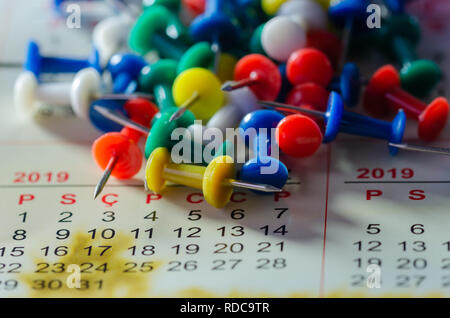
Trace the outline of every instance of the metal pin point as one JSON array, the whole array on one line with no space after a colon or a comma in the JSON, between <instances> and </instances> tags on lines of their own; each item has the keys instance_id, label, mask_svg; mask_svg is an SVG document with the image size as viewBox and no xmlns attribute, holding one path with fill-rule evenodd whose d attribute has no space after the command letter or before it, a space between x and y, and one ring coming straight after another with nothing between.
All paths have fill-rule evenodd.
<instances>
[{"instance_id":1,"label":"metal pin point","mask_svg":"<svg viewBox=\"0 0 450 318\"><path fill-rule=\"evenodd\" d=\"M308 114L311 115L319 117L324 117L326 113L318 111L299 107L289 105L281 103L269 101L258 101L258 103L266 107L274 109L287 109Z\"/></svg>"},{"instance_id":2,"label":"metal pin point","mask_svg":"<svg viewBox=\"0 0 450 318\"><path fill-rule=\"evenodd\" d=\"M21 68L23 67L23 63L15 62L0 62L0 68Z\"/></svg>"},{"instance_id":3,"label":"metal pin point","mask_svg":"<svg viewBox=\"0 0 450 318\"><path fill-rule=\"evenodd\" d=\"M114 167L117 162L117 156L112 156L105 169L101 178L97 184L94 191L94 201L102 191L106 184L111 174Z\"/></svg>"},{"instance_id":4,"label":"metal pin point","mask_svg":"<svg viewBox=\"0 0 450 318\"><path fill-rule=\"evenodd\" d=\"M148 128L133 121L129 119L129 118L111 110L99 105L93 105L94 109L100 113L103 116L123 126L126 126L148 135L149 134L149 130Z\"/></svg>"},{"instance_id":5,"label":"metal pin point","mask_svg":"<svg viewBox=\"0 0 450 318\"><path fill-rule=\"evenodd\" d=\"M154 96L150 94L141 93L123 94L117 93L112 93L110 94L99 94L95 96L95 99L120 100L129 100L135 98L143 98L152 101L154 100Z\"/></svg>"},{"instance_id":6,"label":"metal pin point","mask_svg":"<svg viewBox=\"0 0 450 318\"><path fill-rule=\"evenodd\" d=\"M437 154L450 156L450 148L437 147L425 146L411 144L405 143L399 144L393 143L389 143L389 146L391 146L404 150L408 150L420 152L434 153Z\"/></svg>"},{"instance_id":7,"label":"metal pin point","mask_svg":"<svg viewBox=\"0 0 450 318\"><path fill-rule=\"evenodd\" d=\"M221 89L224 91L232 91L237 89L255 84L256 82L255 78L250 77L248 78L237 81L228 82L222 85Z\"/></svg>"},{"instance_id":8,"label":"metal pin point","mask_svg":"<svg viewBox=\"0 0 450 318\"><path fill-rule=\"evenodd\" d=\"M211 48L214 53L214 62L213 66L214 74L218 74L220 62L221 49L220 46L217 41L216 41L212 43Z\"/></svg>"},{"instance_id":9,"label":"metal pin point","mask_svg":"<svg viewBox=\"0 0 450 318\"><path fill-rule=\"evenodd\" d=\"M172 114L169 120L169 122L171 122L180 118L193 104L199 97L199 93L198 92L194 92L189 99L186 100L179 108L176 112Z\"/></svg>"},{"instance_id":10,"label":"metal pin point","mask_svg":"<svg viewBox=\"0 0 450 318\"><path fill-rule=\"evenodd\" d=\"M240 180L229 180L229 184L230 184L235 187L243 188L253 190L265 192L282 192L283 190L274 186L266 184L252 183Z\"/></svg>"}]
</instances>

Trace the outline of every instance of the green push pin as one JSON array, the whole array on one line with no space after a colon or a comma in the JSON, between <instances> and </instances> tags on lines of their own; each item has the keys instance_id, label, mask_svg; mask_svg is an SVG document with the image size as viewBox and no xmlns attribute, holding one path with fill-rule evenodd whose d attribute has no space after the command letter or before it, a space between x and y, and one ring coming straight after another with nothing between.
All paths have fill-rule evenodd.
<instances>
[{"instance_id":1,"label":"green push pin","mask_svg":"<svg viewBox=\"0 0 450 318\"><path fill-rule=\"evenodd\" d=\"M217 75L221 82L232 80L234 76L234 69L237 59L230 53L221 52L220 56L216 60L216 53L212 48L210 43L206 42L198 42L188 49L178 63L177 73L180 74L186 70L199 67L210 70Z\"/></svg>"},{"instance_id":2,"label":"green push pin","mask_svg":"<svg viewBox=\"0 0 450 318\"><path fill-rule=\"evenodd\" d=\"M439 67L435 62L425 59L418 59L416 54L415 49L421 38L421 32L419 24L413 17L406 15L392 15L389 19L384 22L378 32L377 37L381 45L387 48L402 65L400 72L401 83L403 88L412 94L418 97L426 97L435 87L442 78L442 73Z\"/></svg>"},{"instance_id":3,"label":"green push pin","mask_svg":"<svg viewBox=\"0 0 450 318\"><path fill-rule=\"evenodd\" d=\"M214 68L215 52L211 48L211 44L207 42L198 42L187 50L179 61L178 66L177 73L179 74L186 70L191 68L200 67L208 69Z\"/></svg>"},{"instance_id":4,"label":"green push pin","mask_svg":"<svg viewBox=\"0 0 450 318\"><path fill-rule=\"evenodd\" d=\"M166 8L160 5L152 5L141 14L137 20L130 33L129 40L129 45L131 49L141 55L144 55L153 50L157 51L160 57L178 60L182 57L187 47L184 42L187 38L187 30L182 24L178 18Z\"/></svg>"},{"instance_id":5,"label":"green push pin","mask_svg":"<svg viewBox=\"0 0 450 318\"><path fill-rule=\"evenodd\" d=\"M263 23L255 29L251 37L250 42L250 52L252 53L266 55L261 43L261 36L265 23Z\"/></svg>"},{"instance_id":6,"label":"green push pin","mask_svg":"<svg viewBox=\"0 0 450 318\"><path fill-rule=\"evenodd\" d=\"M176 106L175 105L172 95L172 86L177 74L177 69L178 63L174 60L166 59L162 59L153 64L147 66L142 69L138 79L139 87L141 91L153 94L156 102L159 107L161 112L165 112Z\"/></svg>"},{"instance_id":7,"label":"green push pin","mask_svg":"<svg viewBox=\"0 0 450 318\"><path fill-rule=\"evenodd\" d=\"M162 115L161 114L166 113L171 115L179 109L175 105L172 93L172 86L174 81L177 76L177 68L178 64L175 60L164 59L143 68L138 79L139 87L141 91L153 94L156 103L160 109L160 114L156 116L155 117L152 128ZM177 120L176 127L187 127L192 124L196 117L189 110Z\"/></svg>"}]
</instances>

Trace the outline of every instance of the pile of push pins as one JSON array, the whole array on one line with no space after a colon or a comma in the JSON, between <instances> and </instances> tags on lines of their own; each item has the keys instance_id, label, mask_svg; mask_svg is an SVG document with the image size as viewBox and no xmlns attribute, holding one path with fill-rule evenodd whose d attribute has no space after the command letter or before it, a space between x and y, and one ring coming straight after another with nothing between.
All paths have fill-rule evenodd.
<instances>
[{"instance_id":1,"label":"pile of push pins","mask_svg":"<svg viewBox=\"0 0 450 318\"><path fill-rule=\"evenodd\" d=\"M84 59L43 56L36 41L29 41L23 73L18 77L15 87L15 105L20 114L32 118L40 104L57 105L71 105L76 116L89 121L105 134L93 142L92 151L94 160L104 173L95 190L94 198L98 196L110 176L121 179L131 178L139 172L146 157L145 189L158 193L163 192L168 182L201 189L207 202L218 209L229 202L234 187L243 187L259 193L281 191L288 179L288 169L279 159L271 156L270 147L277 145L284 155L302 158L314 155L322 143L330 143L340 132L385 140L392 156L400 149L431 152L450 155L449 149L407 144L402 142L407 116L417 120L417 136L425 142L436 140L447 124L448 104L444 97L435 98L429 105L422 101L432 94L443 76L435 62L417 58L415 50L421 35L419 23L404 12L402 0L376 1L382 7L381 28L367 28L368 6L373 2L365 0L176 0L120 1L91 2L90 8L100 5L114 7L108 15L101 16L93 28L93 53ZM170 155L174 142L170 137L176 128L200 129L194 120L201 120L207 128L240 128L241 133L252 127L257 131L276 129L274 136L257 133L253 138L253 156L237 172L233 157L228 155L233 143L227 141L220 145L212 160L202 160L203 164L174 163ZM366 79L362 78L356 65L347 61L347 56L361 54L370 49L381 49L389 62ZM47 73L73 73L72 81L66 83L44 80ZM368 116L347 110L361 104ZM275 173L261 173L262 167L278 165ZM55 1L55 7L61 12L65 1ZM139 140L146 138L145 153L138 145Z\"/></svg>"}]
</instances>

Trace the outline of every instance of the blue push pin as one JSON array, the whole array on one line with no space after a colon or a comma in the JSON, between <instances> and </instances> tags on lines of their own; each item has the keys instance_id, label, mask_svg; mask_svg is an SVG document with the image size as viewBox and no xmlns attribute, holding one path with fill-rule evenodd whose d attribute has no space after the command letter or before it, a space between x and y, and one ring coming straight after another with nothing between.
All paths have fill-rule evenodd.
<instances>
[{"instance_id":1,"label":"blue push pin","mask_svg":"<svg viewBox=\"0 0 450 318\"><path fill-rule=\"evenodd\" d=\"M342 75L334 77L332 81L329 85L329 90L335 91L340 93L346 106L351 107L356 106L358 102L360 97L361 87L361 80L359 70L357 66L353 63L349 63L344 64L341 74Z\"/></svg>"},{"instance_id":2,"label":"blue push pin","mask_svg":"<svg viewBox=\"0 0 450 318\"><path fill-rule=\"evenodd\" d=\"M384 0L384 2L385 4L392 13L397 14L403 13L405 10L405 2L408 0Z\"/></svg>"},{"instance_id":3,"label":"blue push pin","mask_svg":"<svg viewBox=\"0 0 450 318\"><path fill-rule=\"evenodd\" d=\"M33 72L38 79L41 73L75 73L85 68L92 67L96 69L100 74L102 71L100 65L99 53L97 49L94 49L91 55L88 59L82 59L68 58L44 56L41 55L38 44L34 41L30 40L27 47L26 56L24 64L24 69Z\"/></svg>"},{"instance_id":4,"label":"blue push pin","mask_svg":"<svg viewBox=\"0 0 450 318\"><path fill-rule=\"evenodd\" d=\"M144 58L140 56L134 54L128 53L123 54L116 54L112 56L107 67L113 79L113 93L133 93L137 90L138 84L137 80L141 71L144 67L148 65Z\"/></svg>"},{"instance_id":5,"label":"blue push pin","mask_svg":"<svg viewBox=\"0 0 450 318\"><path fill-rule=\"evenodd\" d=\"M250 182L269 184L278 188L283 188L287 181L288 175L288 171L286 167L282 162L275 158L270 156L273 142L271 134L272 129L276 128L278 124L285 116L273 110L259 110L248 114L243 118L240 124L240 130L241 136L248 145L251 140L255 157L246 162L240 170L240 179Z\"/></svg>"},{"instance_id":6,"label":"blue push pin","mask_svg":"<svg viewBox=\"0 0 450 318\"><path fill-rule=\"evenodd\" d=\"M368 0L344 0L336 2L332 2L328 9L328 14L331 20L338 25L344 25L344 31L342 37L342 50L340 59L338 69L340 69L344 63L346 59L351 35L355 21L364 19L367 15L366 11L368 4Z\"/></svg>"},{"instance_id":7,"label":"blue push pin","mask_svg":"<svg viewBox=\"0 0 450 318\"><path fill-rule=\"evenodd\" d=\"M264 105L281 109L289 109L315 116L322 117L325 121L326 128L324 133L323 142L327 143L333 141L337 136L339 132L355 135L370 137L389 141L389 151L392 156L397 155L399 147L395 146L402 144L403 137L406 123L406 115L401 109L391 123L390 122L379 120L352 112L344 111L344 104L342 99L339 94L335 92L331 92L328 101L327 112L322 112L278 103L268 102L259 102Z\"/></svg>"},{"instance_id":8,"label":"blue push pin","mask_svg":"<svg viewBox=\"0 0 450 318\"><path fill-rule=\"evenodd\" d=\"M213 52L215 53L214 64L215 73L217 73L220 53L222 48L232 48L235 43L239 42L240 37L238 27L232 22L232 18L225 13L226 9L230 11L239 9L234 7L225 7L230 5L230 2L225 0L207 0L204 13L195 18L189 28L192 39L196 42L205 41L211 43Z\"/></svg>"}]
</instances>

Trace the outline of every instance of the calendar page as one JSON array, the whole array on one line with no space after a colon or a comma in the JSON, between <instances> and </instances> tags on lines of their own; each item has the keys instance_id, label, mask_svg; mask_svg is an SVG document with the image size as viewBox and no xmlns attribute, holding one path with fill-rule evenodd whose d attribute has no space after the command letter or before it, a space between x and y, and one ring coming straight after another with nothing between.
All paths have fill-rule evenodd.
<instances>
[{"instance_id":1,"label":"calendar page","mask_svg":"<svg viewBox=\"0 0 450 318\"><path fill-rule=\"evenodd\" d=\"M88 123L75 118L69 109L42 108L34 121L20 119L16 114L13 103L14 82L21 69L1 68L0 76L0 297L415 297L450 297L450 161L448 157L402 151L396 158L388 155L386 142L343 135L331 144L324 145L314 157L305 159L281 158L291 170L289 180L282 193L258 195L250 191L236 191L225 209L215 209L207 204L199 191L191 188L170 186L161 196L144 191L142 170L134 179L123 181L111 179L100 196L93 201L93 190L102 173L91 158L91 144L100 134ZM91 31L87 28L69 29L51 11L48 1L0 0L0 62L21 62L28 38L37 39L46 55L88 56ZM448 38L450 31L445 24L435 27L424 21L427 32L419 49L420 56L437 60L447 72L450 68ZM383 62L376 53L360 61L362 72L367 76ZM447 128L440 140L432 145L450 147L450 129ZM410 121L406 140L418 143L414 123ZM79 273L79 286L74 286L73 275ZM445 84L439 88L440 95L449 92Z\"/></svg>"}]
</instances>

